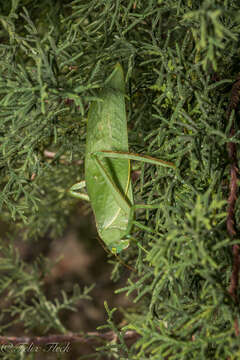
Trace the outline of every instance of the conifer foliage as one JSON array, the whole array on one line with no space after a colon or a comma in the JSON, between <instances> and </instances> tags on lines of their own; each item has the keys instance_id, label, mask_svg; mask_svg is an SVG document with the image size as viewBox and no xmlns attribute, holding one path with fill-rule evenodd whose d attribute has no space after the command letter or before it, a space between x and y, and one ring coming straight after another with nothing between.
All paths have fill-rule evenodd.
<instances>
[{"instance_id":1,"label":"conifer foliage","mask_svg":"<svg viewBox=\"0 0 240 360\"><path fill-rule=\"evenodd\" d=\"M0 331L3 338L14 325L23 326L26 336L68 335L71 331L64 322L60 312L76 311L78 302L84 300L89 301L92 287L80 287L73 282L71 296L64 291L51 301L44 289L44 281L51 265L43 255L30 265L22 259L16 246L16 237L32 246L41 241L53 241L64 232L78 202L70 197L68 190L75 183L84 179L84 160L87 114L91 102L98 98L98 93L117 62L121 63L125 72L129 144L132 151L176 163L176 170L141 164L134 186L135 203L160 204L154 211L136 210L131 245L121 256L121 262L115 259L111 277L118 282L124 272L128 272L127 281L116 291L130 297L132 305L124 311L122 323L118 324L114 317L115 310L105 305L108 321L97 331L92 329L96 338L101 332L103 341L94 348L94 358L105 359L203 359L240 359L238 274L239 268L239 201L237 193L239 144L239 65L240 5L238 0L72 0L13 0L0 2L0 196L1 220L8 228L8 235L2 230L0 242L0 282L1 310ZM19 353L4 352L3 359L18 359ZM131 272L122 266L122 261L137 270ZM34 354L24 354L26 359L34 359ZM131 345L126 339L132 336Z\"/></svg>"}]
</instances>

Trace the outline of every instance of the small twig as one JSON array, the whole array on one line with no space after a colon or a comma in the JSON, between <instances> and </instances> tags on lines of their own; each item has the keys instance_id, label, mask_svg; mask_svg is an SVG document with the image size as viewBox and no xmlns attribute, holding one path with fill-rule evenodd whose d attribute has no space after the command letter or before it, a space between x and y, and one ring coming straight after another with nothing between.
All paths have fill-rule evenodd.
<instances>
[{"instance_id":1,"label":"small twig","mask_svg":"<svg viewBox=\"0 0 240 360\"><path fill-rule=\"evenodd\" d=\"M229 188L230 190L228 199L227 220L227 229L229 234L232 239L236 237L235 218L235 205L237 197L238 188L237 181L238 168L237 163L237 150L235 142L229 142L227 146L229 158L231 164L230 173L230 181ZM239 275L240 262L239 251L239 244L234 244L232 248L233 259L233 263L232 272L229 289L229 293L233 299L236 304L238 304L238 298L237 291L238 293ZM232 110L236 111L236 109L240 99L240 78L238 78L236 82L233 84L229 106L227 112L227 120L229 121ZM239 335L239 330L238 321L236 317L234 325L236 337ZM233 137L235 133L235 127L233 121L230 132L230 137Z\"/></svg>"},{"instance_id":2,"label":"small twig","mask_svg":"<svg viewBox=\"0 0 240 360\"><path fill-rule=\"evenodd\" d=\"M76 342L82 344L94 344L100 340L111 341L115 340L117 342L119 337L112 331L104 333L96 332L89 332L84 335L80 335L72 333L70 333L63 335L52 335L39 337L39 336L34 337L22 336L24 337L4 336L0 336L0 345L4 345L10 343L14 345L22 344L26 344L43 345L55 343L64 343L69 342L71 343ZM127 331L124 335L124 340L127 342L134 342L141 336L134 331Z\"/></svg>"},{"instance_id":3,"label":"small twig","mask_svg":"<svg viewBox=\"0 0 240 360\"><path fill-rule=\"evenodd\" d=\"M44 150L44 153L43 153L46 158L54 159L56 155L56 153L55 152L47 151L49 150ZM63 154L60 158L60 162L65 164L69 164L70 162L70 160L69 162ZM74 164L80 165L83 164L83 160L78 160L74 161Z\"/></svg>"}]
</instances>

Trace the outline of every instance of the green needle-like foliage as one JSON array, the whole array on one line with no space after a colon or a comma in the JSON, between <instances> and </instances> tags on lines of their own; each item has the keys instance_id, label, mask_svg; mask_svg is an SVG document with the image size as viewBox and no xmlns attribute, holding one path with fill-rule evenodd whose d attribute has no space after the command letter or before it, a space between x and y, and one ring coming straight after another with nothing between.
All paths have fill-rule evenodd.
<instances>
[{"instance_id":1,"label":"green needle-like foliage","mask_svg":"<svg viewBox=\"0 0 240 360\"><path fill-rule=\"evenodd\" d=\"M119 291L131 296L132 306L124 312L124 329L114 322L113 312L106 306L109 319L103 328L115 332L120 342L107 343L98 348L96 358L192 360L240 359L240 344L234 326L235 320L239 321L239 308L228 293L232 267L231 245L240 243L238 236L231 240L226 229L227 205L229 181L229 160L226 148L232 123L238 115L238 111L227 120L226 113L232 84L239 72L240 3L236 0L89 0L61 1L13 0L0 2L0 198L1 220L10 225L11 241L1 236L0 293L2 297L6 294L8 301L1 303L2 317L0 325L1 335L14 324L22 324L28 333L34 332L39 336L53 333L66 334L69 330L58 315L61 310L74 310L79 299L88 299L88 290L81 291L76 286L70 297L65 293L50 301L44 291L43 273L47 275L49 264L44 258L30 265L21 259L13 239L18 233L31 245L47 236L52 240L64 232L71 215L76 208L77 200L70 197L68 191L72 185L83 179L87 113L91 102L98 98L98 90L105 86L105 81L118 61L123 65L126 80L128 129L130 151L173 162L177 170L141 164L134 186L135 204L160 204L157 210L137 210L132 233L131 245L121 256L122 260L136 269ZM130 347L125 344L124 335L128 330L135 330L140 336ZM113 279L118 280L122 273L122 263L114 259ZM236 227L239 232L239 201L237 198L235 211ZM239 152L239 128L232 138ZM15 354L4 354L4 359L17 358Z\"/></svg>"}]
</instances>

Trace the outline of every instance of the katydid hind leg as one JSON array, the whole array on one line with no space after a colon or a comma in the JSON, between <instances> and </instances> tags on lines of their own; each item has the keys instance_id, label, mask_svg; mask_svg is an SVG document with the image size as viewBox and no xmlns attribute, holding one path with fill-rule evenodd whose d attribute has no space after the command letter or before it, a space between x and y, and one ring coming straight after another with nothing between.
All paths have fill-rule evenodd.
<instances>
[{"instance_id":1,"label":"katydid hind leg","mask_svg":"<svg viewBox=\"0 0 240 360\"><path fill-rule=\"evenodd\" d=\"M125 152L103 150L93 153L92 155L95 161L96 165L107 183L111 189L115 200L123 211L128 212L130 207L132 206L123 195L108 173L100 159L103 158L112 158L119 159L134 160L138 160L144 162L153 164L159 166L176 167L173 163L168 162L158 159L153 158L149 156L141 155L133 153ZM146 205L143 206L146 207Z\"/></svg>"},{"instance_id":2,"label":"katydid hind leg","mask_svg":"<svg viewBox=\"0 0 240 360\"><path fill-rule=\"evenodd\" d=\"M108 173L101 161L101 157L105 158L114 158L138 160L143 161L149 163L153 163L156 165L163 165L161 160L155 159L149 157L141 156L136 154L124 152L114 152L102 151L96 153L93 155L97 166L105 180L111 188L114 197L120 208L126 211L126 212L130 210L129 218L127 228L125 233L122 239L126 238L130 238L130 233L133 225L138 225L134 220L134 214L136 209L158 209L161 204L140 204L130 205L126 200ZM171 162L164 166L169 166L173 167L174 166Z\"/></svg>"},{"instance_id":3,"label":"katydid hind leg","mask_svg":"<svg viewBox=\"0 0 240 360\"><path fill-rule=\"evenodd\" d=\"M111 178L98 156L99 155L95 155L94 158L96 162L96 164L105 180L107 182L111 189L113 193L113 195L120 208L126 211L130 209L130 213L128 225L126 232L126 236L130 234L131 227L134 220L134 213L136 209L155 209L159 208L159 204L151 205L153 204L138 204L130 205L126 200L116 185ZM110 152L112 153L106 152L106 155L104 151L100 153L105 155L103 156L109 158L109 154L116 154L116 152ZM148 158L146 160L144 157L144 161L147 162ZM158 162L157 165L161 165ZM127 154L131 154L129 153L124 153ZM122 151L121 154L123 154ZM115 155L114 158L116 158Z\"/></svg>"},{"instance_id":4,"label":"katydid hind leg","mask_svg":"<svg viewBox=\"0 0 240 360\"><path fill-rule=\"evenodd\" d=\"M110 188L112 192L112 194L115 200L121 209L127 213L128 213L131 206L124 197L120 190L119 190L117 186L114 182L111 177L108 173L101 161L97 156L94 156L94 158L96 165L101 173L101 174Z\"/></svg>"},{"instance_id":5,"label":"katydid hind leg","mask_svg":"<svg viewBox=\"0 0 240 360\"><path fill-rule=\"evenodd\" d=\"M163 166L168 167L175 168L175 165L171 162L166 161L162 160L146 155L142 155L135 153L125 152L121 151L117 151L101 150L103 151L98 151L93 154L94 156L106 158L125 159L131 160L140 161L147 163L152 164L159 166Z\"/></svg>"}]
</instances>

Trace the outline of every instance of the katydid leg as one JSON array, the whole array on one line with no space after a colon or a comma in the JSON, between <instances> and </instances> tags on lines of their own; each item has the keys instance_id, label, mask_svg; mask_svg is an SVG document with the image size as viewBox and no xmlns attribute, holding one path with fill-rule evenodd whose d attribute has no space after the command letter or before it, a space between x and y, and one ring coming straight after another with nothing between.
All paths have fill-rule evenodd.
<instances>
[{"instance_id":1,"label":"katydid leg","mask_svg":"<svg viewBox=\"0 0 240 360\"><path fill-rule=\"evenodd\" d=\"M85 181L81 181L81 182L75 184L70 188L69 192L72 196L86 201L90 201L89 196L87 194L79 192L78 191L85 187L86 187L86 185Z\"/></svg>"},{"instance_id":2,"label":"katydid leg","mask_svg":"<svg viewBox=\"0 0 240 360\"><path fill-rule=\"evenodd\" d=\"M120 208L128 213L129 207L134 206L128 202L116 185L113 181L110 175L109 175L101 161L101 158L125 159L129 161L132 160L136 160L156 165L158 166L175 167L173 163L154 158L146 155L141 155L134 153L115 151L111 151L105 150L107 151L98 151L92 154L93 159L94 158L96 165L104 178L106 182L110 187L113 193L114 198ZM130 163L129 165L129 173L130 171ZM127 194L127 189L124 193ZM129 181L130 183L130 176Z\"/></svg>"},{"instance_id":3,"label":"katydid leg","mask_svg":"<svg viewBox=\"0 0 240 360\"><path fill-rule=\"evenodd\" d=\"M129 210L129 209L131 206L124 197L123 195L116 185L113 181L111 177L106 170L100 160L97 156L94 156L94 159L96 163L96 165L101 173L104 179L110 188L111 188L113 196L115 200L121 209L127 213ZM130 171L130 166L129 168L129 173Z\"/></svg>"},{"instance_id":4,"label":"katydid leg","mask_svg":"<svg viewBox=\"0 0 240 360\"><path fill-rule=\"evenodd\" d=\"M162 166L174 168L177 167L171 162L166 161L151 157L151 156L146 155L142 155L134 153L124 152L120 151L116 151L102 150L103 151L98 151L92 154L94 157L105 158L125 159L132 160L140 161L152 164L159 166Z\"/></svg>"},{"instance_id":5,"label":"katydid leg","mask_svg":"<svg viewBox=\"0 0 240 360\"><path fill-rule=\"evenodd\" d=\"M136 209L155 209L159 208L159 204L152 205L150 204L140 204L130 205L126 198L123 195L114 183L111 178L107 171L104 167L100 159L97 154L101 153L100 152L98 153L93 155L96 162L96 164L105 180L110 187L112 191L114 197L116 201L121 209L126 211L126 212L130 210L130 214L128 224L126 231L126 232L123 237L129 237L132 226L134 222L134 214ZM100 155L104 154L104 157L108 158L111 157L109 152L104 152L103 150ZM150 163L149 162L149 157L147 157L143 156L142 158L141 156L142 161ZM154 164L158 165L162 165L162 163L158 163L160 162L157 158L155 163ZM132 160L135 155L135 154L130 154ZM122 151L119 158L123 158L120 156L123 155ZM126 156L122 157L129 160ZM124 153L124 155L127 154L129 155L129 153ZM150 159L154 161L155 159L152 158ZM119 153L116 154L119 155ZM116 158L115 155L114 158ZM111 155L113 154L112 152Z\"/></svg>"}]
</instances>

